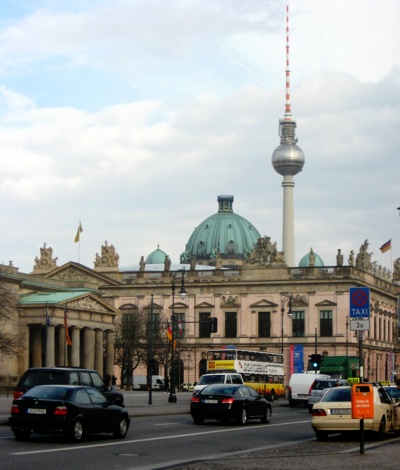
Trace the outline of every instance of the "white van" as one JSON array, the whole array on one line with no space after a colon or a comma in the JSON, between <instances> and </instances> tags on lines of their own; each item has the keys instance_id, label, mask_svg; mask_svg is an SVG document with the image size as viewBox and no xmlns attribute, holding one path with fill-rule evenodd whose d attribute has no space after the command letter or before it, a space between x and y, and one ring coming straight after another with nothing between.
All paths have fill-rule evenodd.
<instances>
[{"instance_id":1,"label":"white van","mask_svg":"<svg viewBox=\"0 0 400 470\"><path fill-rule=\"evenodd\" d=\"M292 406L296 404L302 403L306 406L308 402L308 393L311 386L315 379L320 379L327 380L332 378L331 376L324 374L315 374L315 372L311 372L307 373L296 373L292 374L289 382L288 393L289 406Z\"/></svg>"},{"instance_id":2,"label":"white van","mask_svg":"<svg viewBox=\"0 0 400 470\"><path fill-rule=\"evenodd\" d=\"M134 376L132 382L132 390L148 390L147 381L147 377L145 376ZM152 390L154 390L163 391L165 387L164 386L164 380L162 376L158 375L153 375L152 378Z\"/></svg>"},{"instance_id":3,"label":"white van","mask_svg":"<svg viewBox=\"0 0 400 470\"><path fill-rule=\"evenodd\" d=\"M213 384L220 383L225 384L223 383L234 384L242 384L244 383L242 375L237 373L212 373L208 374L203 374L195 386L193 391L193 395L197 393L208 385Z\"/></svg>"}]
</instances>

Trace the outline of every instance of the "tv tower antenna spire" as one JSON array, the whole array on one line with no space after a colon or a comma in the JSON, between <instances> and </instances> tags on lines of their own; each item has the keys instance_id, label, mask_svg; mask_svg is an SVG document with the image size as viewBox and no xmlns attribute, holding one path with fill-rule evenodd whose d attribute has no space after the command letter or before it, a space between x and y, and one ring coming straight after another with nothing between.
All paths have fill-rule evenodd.
<instances>
[{"instance_id":1,"label":"tv tower antenna spire","mask_svg":"<svg viewBox=\"0 0 400 470\"><path fill-rule=\"evenodd\" d=\"M286 7L286 91L285 114L285 119L290 120L291 118L291 113L290 92L290 70L289 53L290 49L289 38L289 4Z\"/></svg>"}]
</instances>

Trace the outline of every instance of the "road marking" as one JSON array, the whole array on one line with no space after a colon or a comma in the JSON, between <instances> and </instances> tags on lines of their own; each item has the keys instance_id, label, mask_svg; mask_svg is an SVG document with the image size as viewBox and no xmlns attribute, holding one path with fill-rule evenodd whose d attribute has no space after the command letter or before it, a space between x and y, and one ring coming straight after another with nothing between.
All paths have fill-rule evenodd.
<instances>
[{"instance_id":1,"label":"road marking","mask_svg":"<svg viewBox=\"0 0 400 470\"><path fill-rule=\"evenodd\" d=\"M85 445L63 447L61 448L39 450L22 452L13 452L8 455L30 455L46 453L61 452L68 452L72 450L82 450L92 448L113 446L118 445L133 444L146 442L150 442L174 439L181 439L186 437L201 436L201 435L214 434L232 432L238 432L238 428L236 426L235 428L223 429L209 431L197 432L186 434L180 434L168 436L140 439L128 440L105 443ZM248 425L244 427L240 427L240 431L244 431L256 428L258 429L266 427L291 426L294 424L300 424L309 423L308 419L303 421L299 421L287 423L271 424Z\"/></svg>"}]
</instances>

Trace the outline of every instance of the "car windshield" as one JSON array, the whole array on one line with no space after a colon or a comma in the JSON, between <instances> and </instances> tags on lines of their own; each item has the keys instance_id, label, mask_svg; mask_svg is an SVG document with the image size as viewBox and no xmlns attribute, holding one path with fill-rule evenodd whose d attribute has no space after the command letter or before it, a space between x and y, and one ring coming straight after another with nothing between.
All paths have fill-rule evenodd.
<instances>
[{"instance_id":1,"label":"car windshield","mask_svg":"<svg viewBox=\"0 0 400 470\"><path fill-rule=\"evenodd\" d=\"M222 387L218 385L210 385L206 387L201 391L201 394L211 395L223 395L230 396L236 393L237 387L234 387L227 385L224 387Z\"/></svg>"},{"instance_id":2,"label":"car windshield","mask_svg":"<svg viewBox=\"0 0 400 470\"><path fill-rule=\"evenodd\" d=\"M324 396L321 401L324 402L350 402L351 400L351 388L348 388L340 387L338 388L333 388L329 390L328 391Z\"/></svg>"},{"instance_id":3,"label":"car windshield","mask_svg":"<svg viewBox=\"0 0 400 470\"><path fill-rule=\"evenodd\" d=\"M219 383L224 383L224 376L222 375L202 375L204 376L200 377L198 384L201 385Z\"/></svg>"},{"instance_id":4,"label":"car windshield","mask_svg":"<svg viewBox=\"0 0 400 470\"><path fill-rule=\"evenodd\" d=\"M58 400L65 400L69 398L72 392L72 390L68 388L64 387L40 386L32 388L23 395L22 398L32 398L32 397L41 399Z\"/></svg>"}]
</instances>

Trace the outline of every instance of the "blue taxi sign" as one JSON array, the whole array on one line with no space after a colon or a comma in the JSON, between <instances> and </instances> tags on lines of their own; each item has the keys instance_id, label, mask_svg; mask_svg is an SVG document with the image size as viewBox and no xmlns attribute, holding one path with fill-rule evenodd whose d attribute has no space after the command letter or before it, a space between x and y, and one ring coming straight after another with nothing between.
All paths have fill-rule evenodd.
<instances>
[{"instance_id":1,"label":"blue taxi sign","mask_svg":"<svg viewBox=\"0 0 400 470\"><path fill-rule=\"evenodd\" d=\"M359 287L357 288L350 288L350 318L370 318L370 289L366 287Z\"/></svg>"}]
</instances>

